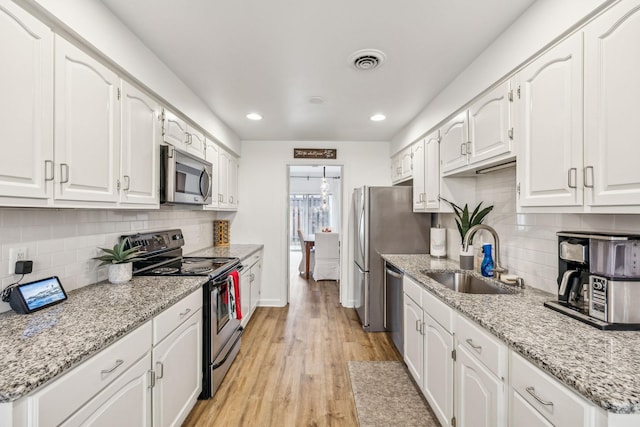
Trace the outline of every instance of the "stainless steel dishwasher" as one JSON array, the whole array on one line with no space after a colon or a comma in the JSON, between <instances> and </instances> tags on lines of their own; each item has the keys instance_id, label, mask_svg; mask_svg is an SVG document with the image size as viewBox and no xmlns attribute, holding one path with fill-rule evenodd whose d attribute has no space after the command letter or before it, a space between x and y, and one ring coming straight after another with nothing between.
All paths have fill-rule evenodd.
<instances>
[{"instance_id":1,"label":"stainless steel dishwasher","mask_svg":"<svg viewBox=\"0 0 640 427\"><path fill-rule=\"evenodd\" d=\"M384 300L385 306L384 326L386 331L390 332L392 340L400 354L403 355L403 273L391 265L385 262L385 278L384 282L385 296Z\"/></svg>"}]
</instances>

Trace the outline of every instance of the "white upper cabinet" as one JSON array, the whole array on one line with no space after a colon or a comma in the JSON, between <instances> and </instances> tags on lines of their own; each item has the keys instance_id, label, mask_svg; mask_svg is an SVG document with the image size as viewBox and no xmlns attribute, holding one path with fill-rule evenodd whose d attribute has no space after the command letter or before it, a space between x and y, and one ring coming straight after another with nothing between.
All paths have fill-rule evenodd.
<instances>
[{"instance_id":1,"label":"white upper cabinet","mask_svg":"<svg viewBox=\"0 0 640 427\"><path fill-rule=\"evenodd\" d=\"M466 110L451 119L440 128L440 156L441 172L443 175L461 168L467 165L469 148L468 139L468 111Z\"/></svg>"},{"instance_id":2,"label":"white upper cabinet","mask_svg":"<svg viewBox=\"0 0 640 427\"><path fill-rule=\"evenodd\" d=\"M54 196L56 200L78 201L117 202L119 197L117 188L120 154L120 79L117 74L61 37L55 36L55 143L56 179Z\"/></svg>"},{"instance_id":3,"label":"white upper cabinet","mask_svg":"<svg viewBox=\"0 0 640 427\"><path fill-rule=\"evenodd\" d=\"M583 99L582 80L582 33L576 33L542 55L527 66L517 75L518 85L516 92L517 96L518 123L516 137L518 148L517 166L519 199L519 206L582 206L582 156L583 152L582 111Z\"/></svg>"},{"instance_id":4,"label":"white upper cabinet","mask_svg":"<svg viewBox=\"0 0 640 427\"><path fill-rule=\"evenodd\" d=\"M0 195L10 197L47 199L51 193L52 187L46 183L53 178L53 34L49 28L17 6L11 0L0 0L0 55L2 62L0 69L0 91L2 98L0 105L0 126L4 132L0 144L4 155L0 156Z\"/></svg>"},{"instance_id":5,"label":"white upper cabinet","mask_svg":"<svg viewBox=\"0 0 640 427\"><path fill-rule=\"evenodd\" d=\"M163 109L163 128L162 133L164 142L172 145L176 148L186 152L187 149L187 142L189 138L188 135L186 122L167 109Z\"/></svg>"},{"instance_id":6,"label":"white upper cabinet","mask_svg":"<svg viewBox=\"0 0 640 427\"><path fill-rule=\"evenodd\" d=\"M496 158L512 152L512 142L513 128L511 123L513 94L511 90L511 80L507 80L488 92L471 105L469 109L469 163L474 164Z\"/></svg>"},{"instance_id":7,"label":"white upper cabinet","mask_svg":"<svg viewBox=\"0 0 640 427\"><path fill-rule=\"evenodd\" d=\"M122 139L120 181L120 203L129 204L152 205L159 206L159 161L159 147L161 135L160 108L159 104L150 97L127 82L123 82L122 97Z\"/></svg>"},{"instance_id":8,"label":"white upper cabinet","mask_svg":"<svg viewBox=\"0 0 640 427\"><path fill-rule=\"evenodd\" d=\"M584 170L585 204L595 206L612 205L640 205L640 169L637 162L640 157L640 146L637 142L638 128L636 121L640 115L640 85L638 81L640 72L640 0L630 0L621 2L589 24L584 28L585 52L585 166Z\"/></svg>"},{"instance_id":9,"label":"white upper cabinet","mask_svg":"<svg viewBox=\"0 0 640 427\"><path fill-rule=\"evenodd\" d=\"M391 180L393 184L398 183L410 179L412 176L412 152L411 147L407 147L395 155L391 159Z\"/></svg>"},{"instance_id":10,"label":"white upper cabinet","mask_svg":"<svg viewBox=\"0 0 640 427\"><path fill-rule=\"evenodd\" d=\"M204 134L197 129L191 126L187 125L187 152L193 154L202 159L206 158L205 157L206 142Z\"/></svg>"},{"instance_id":11,"label":"white upper cabinet","mask_svg":"<svg viewBox=\"0 0 640 427\"><path fill-rule=\"evenodd\" d=\"M425 157L425 140L420 140L412 145L411 148L413 167L413 212L420 212L424 211L426 202L425 199L426 194L425 185L426 155Z\"/></svg>"},{"instance_id":12,"label":"white upper cabinet","mask_svg":"<svg viewBox=\"0 0 640 427\"><path fill-rule=\"evenodd\" d=\"M237 209L238 205L238 185L239 163L237 158L231 155L229 159L228 180L228 195L229 207L232 209Z\"/></svg>"}]
</instances>

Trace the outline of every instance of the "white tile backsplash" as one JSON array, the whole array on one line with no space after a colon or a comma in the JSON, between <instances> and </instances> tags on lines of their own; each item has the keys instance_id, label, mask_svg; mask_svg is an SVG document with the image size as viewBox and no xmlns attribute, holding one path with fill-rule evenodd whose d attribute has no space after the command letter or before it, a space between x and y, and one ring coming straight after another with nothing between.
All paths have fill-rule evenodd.
<instances>
[{"instance_id":1,"label":"white tile backsplash","mask_svg":"<svg viewBox=\"0 0 640 427\"><path fill-rule=\"evenodd\" d=\"M98 268L98 262L90 259L99 254L98 247L112 247L122 234L173 228L181 228L185 237L185 253L211 246L213 242L213 222L216 218L216 212L206 211L192 211L179 207L152 211L126 211L63 209L20 209L8 208L0 209L0 282L4 288L19 279L18 275L8 274L10 248L25 247L28 251L28 258L34 262L33 273L25 276L22 282L27 282L54 275L59 276L65 289L69 291L106 279L106 267ZM10 309L8 304L0 302L0 313Z\"/></svg>"},{"instance_id":2,"label":"white tile backsplash","mask_svg":"<svg viewBox=\"0 0 640 427\"><path fill-rule=\"evenodd\" d=\"M476 186L476 199L486 205L494 205L494 209L483 222L496 229L500 238L501 248L501 263L512 273L523 277L527 285L555 293L557 289L557 232L563 230L596 230L640 233L640 215L569 214L542 214L516 213L516 185L515 168L482 175L478 175ZM447 228L447 246L448 256L453 259L458 259L461 240L455 224L455 216L451 214L439 214L440 225ZM477 256L481 256L482 242L494 244L489 233L481 232L474 239L474 246Z\"/></svg>"}]
</instances>

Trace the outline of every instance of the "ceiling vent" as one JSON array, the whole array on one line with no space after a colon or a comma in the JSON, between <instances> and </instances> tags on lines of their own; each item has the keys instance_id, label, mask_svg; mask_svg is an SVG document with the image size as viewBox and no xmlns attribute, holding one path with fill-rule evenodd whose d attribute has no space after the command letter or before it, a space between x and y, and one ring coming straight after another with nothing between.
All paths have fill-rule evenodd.
<instances>
[{"instance_id":1,"label":"ceiling vent","mask_svg":"<svg viewBox=\"0 0 640 427\"><path fill-rule=\"evenodd\" d=\"M385 61L386 57L384 53L378 50L372 49L365 49L354 52L349 58L349 62L351 66L357 70L366 71L372 70L377 68Z\"/></svg>"}]
</instances>

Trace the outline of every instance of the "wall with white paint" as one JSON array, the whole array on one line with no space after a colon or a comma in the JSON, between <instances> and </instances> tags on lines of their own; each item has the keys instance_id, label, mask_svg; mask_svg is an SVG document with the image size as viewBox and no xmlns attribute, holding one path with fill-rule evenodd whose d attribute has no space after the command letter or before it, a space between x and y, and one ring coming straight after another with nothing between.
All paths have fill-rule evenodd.
<instances>
[{"instance_id":1,"label":"wall with white paint","mask_svg":"<svg viewBox=\"0 0 640 427\"><path fill-rule=\"evenodd\" d=\"M389 166L389 142L333 142L243 141L243 154L240 165L239 190L239 210L233 219L231 230L231 243L264 243L264 256L261 300L260 305L282 306L287 304L288 212L288 187L287 165L299 165L322 164L343 166L342 185L341 288L343 305L353 306L353 290L347 285L353 282L350 252L352 236L350 220L351 200L353 189L363 185L390 185ZM337 160L323 160L317 161L293 159L293 147L316 148L337 148Z\"/></svg>"}]
</instances>

